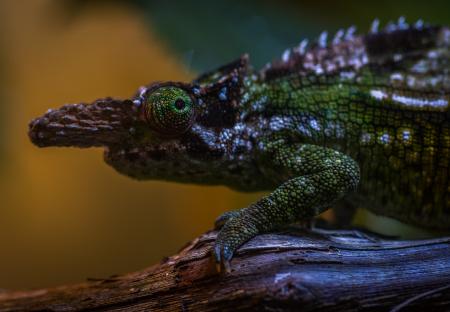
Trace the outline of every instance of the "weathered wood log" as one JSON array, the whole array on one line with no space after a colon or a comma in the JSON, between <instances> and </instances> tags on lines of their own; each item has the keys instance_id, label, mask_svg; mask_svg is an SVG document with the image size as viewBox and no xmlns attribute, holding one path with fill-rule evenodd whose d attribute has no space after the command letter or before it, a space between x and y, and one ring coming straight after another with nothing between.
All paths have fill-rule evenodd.
<instances>
[{"instance_id":1,"label":"weathered wood log","mask_svg":"<svg viewBox=\"0 0 450 312\"><path fill-rule=\"evenodd\" d=\"M176 255L163 260L158 264L139 272L97 280L90 280L82 284L30 291L0 292L0 311L314 311L426 311L450 311L450 238L414 241L402 241L390 240L356 231L327 231L323 230L305 231L292 228L286 232L258 236L240 248L232 262L231 273L217 274L209 254L217 232L209 232L192 241Z\"/></svg>"}]
</instances>

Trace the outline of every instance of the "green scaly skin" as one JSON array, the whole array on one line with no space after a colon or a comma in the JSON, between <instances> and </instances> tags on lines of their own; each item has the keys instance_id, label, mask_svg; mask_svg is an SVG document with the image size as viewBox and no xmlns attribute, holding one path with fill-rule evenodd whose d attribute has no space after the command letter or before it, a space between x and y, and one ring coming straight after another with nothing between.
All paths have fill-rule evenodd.
<instances>
[{"instance_id":1,"label":"green scaly skin","mask_svg":"<svg viewBox=\"0 0 450 312\"><path fill-rule=\"evenodd\" d=\"M91 104L72 104L50 111L30 123L30 138L37 146L105 146L105 161L119 172L137 179L154 179L211 185L225 185L240 191L271 190L270 194L246 208L228 212L217 219L216 227L221 228L213 251L217 262L227 265L237 248L254 236L300 220L310 220L345 197L346 202L419 226L440 229L450 229L450 119L448 105L450 98L450 32L449 28L425 25L420 21L410 27L401 18L397 24L390 24L379 32L376 20L367 36L353 36L353 28L337 33L331 44L326 43L326 33L321 35L317 43L308 48L305 42L283 54L282 58L258 72L251 69L247 56L204 75L190 83L170 82L152 84L141 88L133 98L125 100L101 99Z\"/></svg>"}]
</instances>

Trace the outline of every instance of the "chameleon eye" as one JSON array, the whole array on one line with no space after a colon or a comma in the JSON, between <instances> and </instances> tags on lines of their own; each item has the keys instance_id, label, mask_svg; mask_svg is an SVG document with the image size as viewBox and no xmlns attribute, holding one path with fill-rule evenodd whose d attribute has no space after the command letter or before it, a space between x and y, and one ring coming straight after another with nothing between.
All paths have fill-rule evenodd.
<instances>
[{"instance_id":1,"label":"chameleon eye","mask_svg":"<svg viewBox=\"0 0 450 312\"><path fill-rule=\"evenodd\" d=\"M182 89L174 87L161 87L150 93L147 98L144 106L145 112L145 116L150 127L162 134L169 135L178 135L183 133L191 127L194 117L194 112L193 103L191 97Z\"/></svg>"}]
</instances>

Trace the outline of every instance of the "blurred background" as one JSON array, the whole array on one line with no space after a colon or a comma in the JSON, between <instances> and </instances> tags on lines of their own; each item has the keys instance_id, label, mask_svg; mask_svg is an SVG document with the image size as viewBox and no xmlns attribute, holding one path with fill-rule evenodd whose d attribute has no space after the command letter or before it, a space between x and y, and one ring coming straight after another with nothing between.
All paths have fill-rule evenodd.
<instances>
[{"instance_id":1,"label":"blurred background","mask_svg":"<svg viewBox=\"0 0 450 312\"><path fill-rule=\"evenodd\" d=\"M141 85L157 80L190 80L203 71L223 64L246 52L250 53L252 63L257 68L279 56L285 48L295 46L303 38L315 38L323 29L333 33L340 28L356 25L361 32L366 32L375 16L385 23L404 15L409 22L421 18L431 23L450 24L450 3L446 1L342 1L333 3L322 1L205 1L159 1L127 0L120 1L32 0L24 1L0 0L0 278L0 289L19 289L43 287L83 281L88 277L102 277L138 270L158 262L162 257L172 255L187 242L211 227L215 218L226 210L242 207L257 199L262 194L241 194L222 187L205 187L151 181L137 182L120 175L102 162L102 149L38 149L29 142L27 135L28 122L51 107L56 108L65 103L88 102L103 96L128 97ZM426 237L428 233L359 211L356 223L379 232L407 237Z\"/></svg>"}]
</instances>

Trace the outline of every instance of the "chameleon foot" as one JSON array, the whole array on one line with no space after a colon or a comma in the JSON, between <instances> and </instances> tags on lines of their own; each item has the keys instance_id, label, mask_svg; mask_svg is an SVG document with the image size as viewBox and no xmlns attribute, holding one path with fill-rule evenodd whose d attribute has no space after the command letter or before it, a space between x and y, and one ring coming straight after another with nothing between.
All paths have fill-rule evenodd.
<instances>
[{"instance_id":1,"label":"chameleon foot","mask_svg":"<svg viewBox=\"0 0 450 312\"><path fill-rule=\"evenodd\" d=\"M218 267L218 272L223 271L230 272L230 261L232 258L235 251L243 244L247 241L261 232L259 228L258 221L255 217L254 208L243 208L245 209L236 210L225 213L216 220L216 228L221 227L221 229L216 239L214 250L214 257Z\"/></svg>"}]
</instances>

